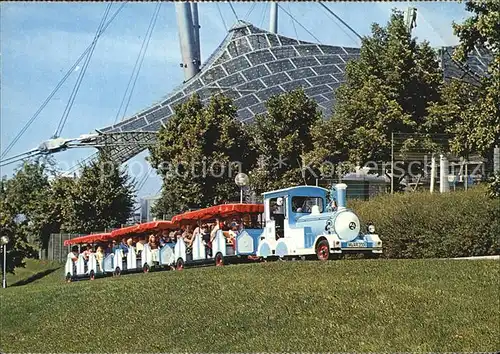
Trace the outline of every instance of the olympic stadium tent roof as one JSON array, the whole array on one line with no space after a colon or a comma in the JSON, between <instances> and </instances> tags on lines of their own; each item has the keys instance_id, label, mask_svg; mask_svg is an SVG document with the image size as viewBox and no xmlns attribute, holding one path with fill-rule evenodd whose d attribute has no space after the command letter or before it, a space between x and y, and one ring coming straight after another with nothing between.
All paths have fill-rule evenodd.
<instances>
[{"instance_id":1,"label":"olympic stadium tent roof","mask_svg":"<svg viewBox=\"0 0 500 354\"><path fill-rule=\"evenodd\" d=\"M223 93L232 98L238 109L238 118L244 122L251 122L255 115L266 112L265 103L271 96L302 87L307 95L316 101L325 115L329 115L335 102L334 91L343 82L346 63L359 57L359 48L326 45L302 41L271 33L258 28L247 22L240 21L230 29L224 40L202 67L199 73L176 89L163 100L140 112L116 124L97 130L102 134L99 139L99 147L110 151L117 160L123 162L144 150L155 140L156 134L174 112L174 107L184 102L196 92L205 103L214 93ZM444 71L451 73L447 76L475 80L485 69L486 58L474 58L470 60L472 64L470 68L451 60L452 47L441 50L441 61Z\"/></svg>"},{"instance_id":2,"label":"olympic stadium tent roof","mask_svg":"<svg viewBox=\"0 0 500 354\"><path fill-rule=\"evenodd\" d=\"M475 48L473 52L469 54L468 59L466 63L461 63L453 59L453 55L454 47L449 46L447 47L443 47L439 49L439 58L441 62L441 67L443 71L445 80L458 79L474 84L479 84L482 77L489 76L488 71L487 73L489 63L493 60L492 52L484 48Z\"/></svg>"},{"instance_id":3,"label":"olympic stadium tent roof","mask_svg":"<svg viewBox=\"0 0 500 354\"><path fill-rule=\"evenodd\" d=\"M324 113L329 114L334 104L334 91L344 79L344 69L347 62L358 57L360 48L330 46L301 41L265 31L243 21L239 21L236 25L232 27L224 40L203 66L198 74L173 91L168 97L145 110L116 124L97 130L102 133L146 133L143 144L154 137L150 133L156 133L172 114L176 105L185 102L192 94L197 93L203 101L207 101L213 94L221 92L234 99L235 104L238 108L238 118L244 122L250 122L256 115L266 111L265 103L270 97L302 86L306 94L314 99ZM120 161L145 149L144 145L134 143L137 134L128 141L127 149L112 149L121 151Z\"/></svg>"},{"instance_id":4,"label":"olympic stadium tent roof","mask_svg":"<svg viewBox=\"0 0 500 354\"><path fill-rule=\"evenodd\" d=\"M250 121L255 115L265 111L264 102L272 96L302 86L310 96L316 100L324 111L330 111L333 103L333 90L343 81L346 62L359 56L359 48L336 47L305 42L267 32L240 20L229 32L226 38L208 60L197 75L176 89L164 100L141 112L119 123L99 130L103 132L157 131L173 112L175 106L186 101L195 92L204 100L208 100L214 93L222 92L234 99L237 106L239 118L243 121Z\"/></svg>"}]
</instances>

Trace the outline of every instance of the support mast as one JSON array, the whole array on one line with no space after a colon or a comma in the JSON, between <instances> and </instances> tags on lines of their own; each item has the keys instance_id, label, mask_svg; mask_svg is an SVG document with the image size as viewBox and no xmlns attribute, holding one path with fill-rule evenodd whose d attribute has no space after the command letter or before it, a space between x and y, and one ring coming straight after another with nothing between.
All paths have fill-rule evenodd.
<instances>
[{"instance_id":1,"label":"support mast","mask_svg":"<svg viewBox=\"0 0 500 354\"><path fill-rule=\"evenodd\" d=\"M272 33L277 33L278 21L278 6L277 2L273 1L272 3L271 1L270 12L270 30L268 30Z\"/></svg>"},{"instance_id":2,"label":"support mast","mask_svg":"<svg viewBox=\"0 0 500 354\"><path fill-rule=\"evenodd\" d=\"M409 33L411 33L413 29L417 27L416 18L417 20L417 8L413 7L409 7L407 10L405 17L406 23L407 28Z\"/></svg>"},{"instance_id":3,"label":"support mast","mask_svg":"<svg viewBox=\"0 0 500 354\"><path fill-rule=\"evenodd\" d=\"M194 45L195 43L195 58L197 61L197 67L199 70L199 68L201 64L201 54L200 33L200 29L198 11L198 4L195 2L191 2L191 8L193 23Z\"/></svg>"},{"instance_id":4,"label":"support mast","mask_svg":"<svg viewBox=\"0 0 500 354\"><path fill-rule=\"evenodd\" d=\"M184 71L185 82L187 81L197 74L199 70L199 65L195 55L196 51L193 27L193 21L190 4L187 2L176 2L175 4L179 35L180 46L182 58L181 68L182 67Z\"/></svg>"}]
</instances>

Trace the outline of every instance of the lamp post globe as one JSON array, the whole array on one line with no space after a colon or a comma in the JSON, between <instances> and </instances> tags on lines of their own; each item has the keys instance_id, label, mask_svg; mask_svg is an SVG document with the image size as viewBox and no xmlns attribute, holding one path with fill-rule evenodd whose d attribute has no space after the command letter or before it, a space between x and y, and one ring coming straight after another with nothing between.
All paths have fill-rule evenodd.
<instances>
[{"instance_id":1,"label":"lamp post globe","mask_svg":"<svg viewBox=\"0 0 500 354\"><path fill-rule=\"evenodd\" d=\"M1 246L8 244L10 240L8 236L1 236L0 241L0 245L3 245Z\"/></svg>"},{"instance_id":2,"label":"lamp post globe","mask_svg":"<svg viewBox=\"0 0 500 354\"><path fill-rule=\"evenodd\" d=\"M235 181L236 185L240 187L240 203L243 203L243 187L248 185L249 183L249 176L244 173L238 173L235 177Z\"/></svg>"},{"instance_id":3,"label":"lamp post globe","mask_svg":"<svg viewBox=\"0 0 500 354\"><path fill-rule=\"evenodd\" d=\"M238 173L235 178L235 183L240 187L242 187L248 185L249 181L249 176L244 173Z\"/></svg>"}]
</instances>

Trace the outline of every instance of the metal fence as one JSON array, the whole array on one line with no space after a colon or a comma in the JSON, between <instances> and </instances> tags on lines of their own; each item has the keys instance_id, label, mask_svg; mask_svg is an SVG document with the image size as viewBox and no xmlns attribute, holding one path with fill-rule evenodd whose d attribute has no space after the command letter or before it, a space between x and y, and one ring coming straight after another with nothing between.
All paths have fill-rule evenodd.
<instances>
[{"instance_id":1,"label":"metal fence","mask_svg":"<svg viewBox=\"0 0 500 354\"><path fill-rule=\"evenodd\" d=\"M53 261L64 262L66 261L66 257L70 250L70 246L64 246L64 241L75 238L75 237L82 236L82 234L76 234L59 233L55 234L51 234L48 244L47 249L42 249L40 253L40 259Z\"/></svg>"},{"instance_id":2,"label":"metal fence","mask_svg":"<svg viewBox=\"0 0 500 354\"><path fill-rule=\"evenodd\" d=\"M451 134L414 134L394 133L391 137L391 159L389 167L391 182L391 191L414 191L419 189L439 191L447 191L461 189L466 189L471 186L485 182L493 174L495 169L500 165L498 147L494 149L494 153L486 159L473 151L463 156L450 153L451 141L455 137Z\"/></svg>"}]
</instances>

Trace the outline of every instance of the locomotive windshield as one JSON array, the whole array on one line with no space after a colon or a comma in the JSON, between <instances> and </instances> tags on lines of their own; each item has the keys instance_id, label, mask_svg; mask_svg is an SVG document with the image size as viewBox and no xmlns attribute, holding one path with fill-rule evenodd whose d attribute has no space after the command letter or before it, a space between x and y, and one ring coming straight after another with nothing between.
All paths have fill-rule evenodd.
<instances>
[{"instance_id":1,"label":"locomotive windshield","mask_svg":"<svg viewBox=\"0 0 500 354\"><path fill-rule=\"evenodd\" d=\"M292 211L296 213L311 213L313 205L314 206L318 206L320 214L321 213L323 212L323 199L319 197L310 197L294 196L292 199Z\"/></svg>"}]
</instances>

